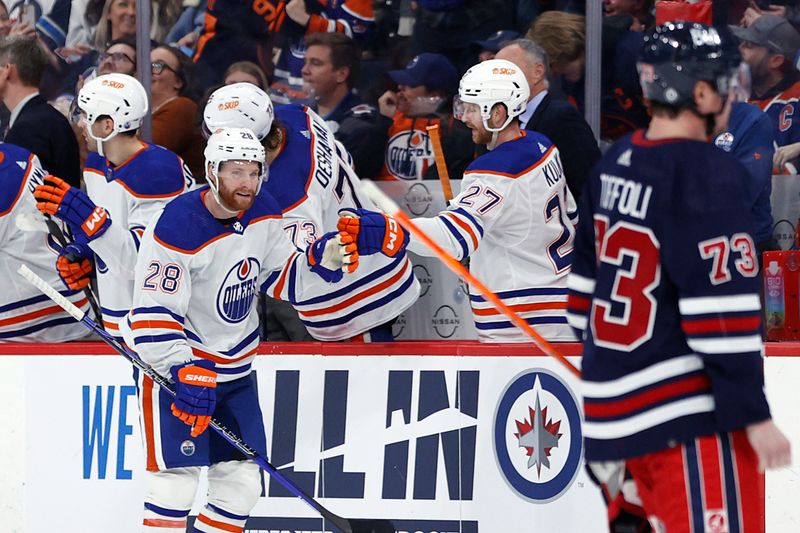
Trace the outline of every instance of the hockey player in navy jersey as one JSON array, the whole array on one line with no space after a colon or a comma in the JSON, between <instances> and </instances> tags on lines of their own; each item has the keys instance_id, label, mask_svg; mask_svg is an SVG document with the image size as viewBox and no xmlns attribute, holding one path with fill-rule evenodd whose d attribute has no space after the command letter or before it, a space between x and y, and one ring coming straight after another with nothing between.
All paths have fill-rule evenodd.
<instances>
[{"instance_id":1,"label":"hockey player in navy jersey","mask_svg":"<svg viewBox=\"0 0 800 533\"><path fill-rule=\"evenodd\" d=\"M322 235L302 251L294 246L284 233L279 206L266 191L259 192L266 169L264 149L252 131L238 128L221 128L209 138L205 153L208 186L184 195L168 204L143 234L137 263L132 309L120 328L126 343L161 375L173 378L176 394L174 400L144 375L137 376L147 468L144 531L184 532L203 466L208 466L208 503L195 521L194 531L211 532L242 531L249 514L261 493L261 477L257 463L247 459L216 433L205 431L212 415L235 432L262 456L266 456L266 441L254 376L249 372L259 344L258 315L253 311L255 295L260 291L294 302L307 297L306 290L316 277L330 286L358 265L355 245L340 241L336 232Z\"/></svg>"},{"instance_id":2,"label":"hockey player in navy jersey","mask_svg":"<svg viewBox=\"0 0 800 533\"><path fill-rule=\"evenodd\" d=\"M264 187L276 200L282 211L284 228L297 247L304 248L320 235L322 228L336 227L341 208L374 208L371 201L359 193L359 180L350 165L349 155L323 119L307 107L293 105L273 107L267 94L250 83L239 83L220 88L212 94L204 111L205 126L208 131L223 126L251 127L266 147L270 178ZM404 248L391 257L376 254L361 259L359 270L340 284L341 288L334 292L322 281L313 282L307 291L314 296L293 304L306 328L313 337L322 341L359 340L368 341L392 341L391 322L416 301L420 288Z\"/></svg>"},{"instance_id":3,"label":"hockey player in navy jersey","mask_svg":"<svg viewBox=\"0 0 800 533\"><path fill-rule=\"evenodd\" d=\"M47 172L41 167L37 156L25 149L12 144L0 143L0 263L2 270L10 275L22 265L26 265L69 300L86 312L89 306L87 299L78 286L74 288L65 287L59 279L60 274L55 265L59 248L57 243L51 243L44 226L44 220L36 208L36 203L31 193L34 187L41 183ZM13 283L9 278L0 294L0 341L41 342L61 342L87 338L89 332L59 307L55 306L32 286L25 283Z\"/></svg>"},{"instance_id":4,"label":"hockey player in navy jersey","mask_svg":"<svg viewBox=\"0 0 800 533\"><path fill-rule=\"evenodd\" d=\"M584 335L583 374L585 457L590 462L626 461L653 529L667 532L718 531L749 533L763 531L759 470L789 465L789 443L772 421L764 393L758 267L746 194L747 171L731 156L706 141L721 119L740 66L740 56L728 37L707 26L680 22L659 27L647 36L638 64L644 95L652 102L653 118L647 131L638 131L614 144L595 169L583 195L569 287L568 314L570 323Z\"/></svg>"},{"instance_id":5,"label":"hockey player in navy jersey","mask_svg":"<svg viewBox=\"0 0 800 533\"><path fill-rule=\"evenodd\" d=\"M472 162L465 171L460 193L451 203L449 208L433 218L415 219L415 223L453 256L460 260L470 256L470 271L549 340L564 341L574 340L574 335L566 320L567 276L570 266L576 209L573 198L566 186L558 151L548 138L540 134L520 129L518 117L525 109L530 91L525 76L515 64L505 60L492 59L472 67L461 79L455 113L472 131L472 142L487 145L490 151ZM470 295L474 319L480 340L498 342L530 342L528 335L515 326L479 294ZM357 211L358 218L343 218L338 226L358 236L359 253L363 256L377 249L388 220L383 214ZM409 249L421 255L432 255L425 245L411 238Z\"/></svg>"},{"instance_id":6,"label":"hockey player in navy jersey","mask_svg":"<svg viewBox=\"0 0 800 533\"><path fill-rule=\"evenodd\" d=\"M85 83L78 96L79 120L90 151L83 172L86 193L51 175L34 192L40 210L53 215L69 224L76 239L59 258L61 264L74 266L75 276L91 274L94 260L104 327L112 334L118 334L118 321L130 310L134 265L141 235L148 222L166 203L193 186L194 181L188 169L177 155L162 147L143 142L137 136L137 131L148 110L147 95L142 85L133 77L122 74L107 74Z\"/></svg>"}]
</instances>

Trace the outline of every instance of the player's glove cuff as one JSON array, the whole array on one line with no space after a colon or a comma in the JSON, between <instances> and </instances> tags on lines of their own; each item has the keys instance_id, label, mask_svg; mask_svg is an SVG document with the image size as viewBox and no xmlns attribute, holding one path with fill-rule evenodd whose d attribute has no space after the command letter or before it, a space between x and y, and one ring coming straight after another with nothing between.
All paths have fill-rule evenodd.
<instances>
[{"instance_id":1,"label":"player's glove cuff","mask_svg":"<svg viewBox=\"0 0 800 533\"><path fill-rule=\"evenodd\" d=\"M197 437L207 428L216 405L216 395L217 375L214 363L206 360L198 360L174 366L169 370L175 384L175 397L171 409L174 415L192 427L191 435Z\"/></svg>"}]
</instances>

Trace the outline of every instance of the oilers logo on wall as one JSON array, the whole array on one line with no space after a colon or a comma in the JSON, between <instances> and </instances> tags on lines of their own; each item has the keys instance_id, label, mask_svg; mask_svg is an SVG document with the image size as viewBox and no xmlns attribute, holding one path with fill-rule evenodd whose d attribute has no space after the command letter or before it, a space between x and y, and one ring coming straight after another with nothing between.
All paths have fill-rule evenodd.
<instances>
[{"instance_id":1,"label":"oilers logo on wall","mask_svg":"<svg viewBox=\"0 0 800 533\"><path fill-rule=\"evenodd\" d=\"M505 480L512 489L522 497L534 503L546 503L557 499L563 495L575 481L581 465L582 449L581 417L578 403L573 393L564 381L551 371L541 368L535 368L516 376L505 389L499 401L495 414L493 436L496 460Z\"/></svg>"},{"instance_id":2,"label":"oilers logo on wall","mask_svg":"<svg viewBox=\"0 0 800 533\"><path fill-rule=\"evenodd\" d=\"M260 269L260 262L252 256L236 263L227 274L217 296L217 310L219 314L227 323L238 323L245 319L249 314L258 289L258 277Z\"/></svg>"},{"instance_id":3,"label":"oilers logo on wall","mask_svg":"<svg viewBox=\"0 0 800 533\"><path fill-rule=\"evenodd\" d=\"M427 132L419 130L401 131L390 138L386 151L385 162L387 169L394 177L404 180L419 180L432 163L434 157Z\"/></svg>"}]
</instances>

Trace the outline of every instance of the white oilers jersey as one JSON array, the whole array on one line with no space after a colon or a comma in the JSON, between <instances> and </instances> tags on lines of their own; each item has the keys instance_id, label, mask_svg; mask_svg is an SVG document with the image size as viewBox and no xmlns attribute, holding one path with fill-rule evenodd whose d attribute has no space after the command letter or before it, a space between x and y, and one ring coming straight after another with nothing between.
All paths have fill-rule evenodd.
<instances>
[{"instance_id":1,"label":"white oilers jersey","mask_svg":"<svg viewBox=\"0 0 800 533\"><path fill-rule=\"evenodd\" d=\"M131 308L134 268L141 235L153 216L161 210L166 203L194 186L194 181L188 169L177 155L162 147L143 143L143 148L117 168L97 153L89 153L83 175L88 194L94 203L105 208L112 222L110 228L100 237L91 241L90 246L96 255L96 266L98 293L105 328L112 334L117 334L119 321Z\"/></svg>"},{"instance_id":2,"label":"white oilers jersey","mask_svg":"<svg viewBox=\"0 0 800 533\"><path fill-rule=\"evenodd\" d=\"M192 360L205 359L215 362L219 381L229 381L248 375L259 344L259 322L254 303L257 293L262 290L272 297L293 302L310 297L304 291L318 275L311 271L304 254L286 238L279 208L273 199L262 190L253 206L227 225L214 218L204 205L204 197L209 191L208 187L186 194L167 205L155 223L150 225L144 234L136 268L133 306L129 315L121 324L120 330L128 345L133 347L142 359L153 366L160 374L168 376L170 367Z\"/></svg>"},{"instance_id":3,"label":"white oilers jersey","mask_svg":"<svg viewBox=\"0 0 800 533\"><path fill-rule=\"evenodd\" d=\"M465 172L461 192L451 203L451 207L430 219L415 219L416 223L456 258L470 257L470 271L504 302L548 340L572 342L575 338L566 320L567 277L570 267L577 214L574 199L566 186L558 151L544 135L524 130L519 138L504 143L471 163ZM473 316L480 341L525 342L531 339L471 286L470 295ZM428 248L412 237L409 248L420 255L432 255Z\"/></svg>"},{"instance_id":4,"label":"white oilers jersey","mask_svg":"<svg viewBox=\"0 0 800 533\"><path fill-rule=\"evenodd\" d=\"M341 208L363 208L377 210L373 203L358 192L360 188L359 179L350 166L350 157L341 144L336 142L329 126L321 117L308 108L300 106L278 106L275 114L286 130L286 138L280 154L270 165L270 176L265 188L277 201L283 213L285 230L297 247L304 249L327 231L335 231ZM420 289L407 255L403 253L393 259L380 254L359 257L359 268L336 285L335 291L320 278L312 280L305 291L313 297L298 302L295 306L308 331L319 341L336 341L348 339L387 322L396 317L416 301Z\"/></svg>"},{"instance_id":5,"label":"white oilers jersey","mask_svg":"<svg viewBox=\"0 0 800 533\"><path fill-rule=\"evenodd\" d=\"M11 144L0 143L0 271L6 283L0 294L0 341L43 342L60 342L86 338L91 332L69 315L31 284L21 278L17 271L22 264L26 265L49 285L86 313L90 309L83 291L70 291L61 281L56 270L57 253L48 246L48 237L43 218L37 209L32 192L46 174L35 155L24 149Z\"/></svg>"}]
</instances>

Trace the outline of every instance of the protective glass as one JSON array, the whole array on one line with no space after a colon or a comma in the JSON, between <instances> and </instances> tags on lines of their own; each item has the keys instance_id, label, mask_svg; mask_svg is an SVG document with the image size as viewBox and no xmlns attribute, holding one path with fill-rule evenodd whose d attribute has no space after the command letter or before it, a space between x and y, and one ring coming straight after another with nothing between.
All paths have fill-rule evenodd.
<instances>
[{"instance_id":1,"label":"protective glass","mask_svg":"<svg viewBox=\"0 0 800 533\"><path fill-rule=\"evenodd\" d=\"M444 100L444 98L437 96L419 96L409 100L409 110L407 115L413 117L417 117L430 115L436 113Z\"/></svg>"},{"instance_id":2,"label":"protective glass","mask_svg":"<svg viewBox=\"0 0 800 533\"><path fill-rule=\"evenodd\" d=\"M745 102L750 98L752 82L749 66L743 62L739 66L733 73L727 81L727 88L719 87L719 92L728 94L728 99L734 102L738 101Z\"/></svg>"},{"instance_id":3,"label":"protective glass","mask_svg":"<svg viewBox=\"0 0 800 533\"><path fill-rule=\"evenodd\" d=\"M470 118L480 119L480 107L478 104L462 101L458 96L454 98L453 105L453 115L455 119L463 122Z\"/></svg>"}]
</instances>

